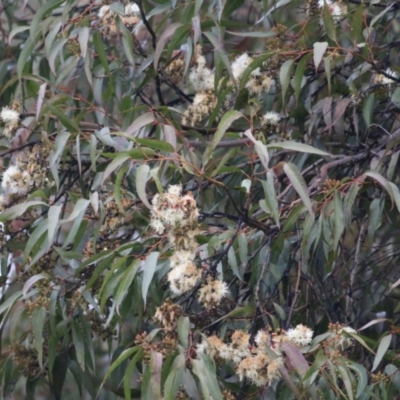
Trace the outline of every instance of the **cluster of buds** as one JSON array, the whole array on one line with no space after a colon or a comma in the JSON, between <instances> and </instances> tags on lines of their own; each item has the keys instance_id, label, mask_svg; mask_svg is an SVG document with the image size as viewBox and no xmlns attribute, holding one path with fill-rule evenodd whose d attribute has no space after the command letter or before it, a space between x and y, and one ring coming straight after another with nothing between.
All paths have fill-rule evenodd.
<instances>
[{"instance_id":1,"label":"cluster of buds","mask_svg":"<svg viewBox=\"0 0 400 400\"><path fill-rule=\"evenodd\" d=\"M154 338L145 332L137 335L135 339L135 344L142 347L144 351L144 362L148 364L151 356L151 352L155 352L163 354L162 355L164 359L170 354L176 351L177 345L177 338L175 332L167 332L164 336L162 340L158 341L154 341Z\"/></svg>"},{"instance_id":2,"label":"cluster of buds","mask_svg":"<svg viewBox=\"0 0 400 400\"><path fill-rule=\"evenodd\" d=\"M15 363L18 367L22 369L23 374L28 377L33 378L45 373L45 371L41 369L39 363L38 359L38 355L36 349L31 348L27 348L21 344L15 344L11 346L12 358Z\"/></svg>"},{"instance_id":3,"label":"cluster of buds","mask_svg":"<svg viewBox=\"0 0 400 400\"><path fill-rule=\"evenodd\" d=\"M182 80L183 78L185 67L185 60L182 52L179 52L178 54L174 56L170 62L164 67L163 71L164 73L173 84L176 84Z\"/></svg>"},{"instance_id":4,"label":"cluster of buds","mask_svg":"<svg viewBox=\"0 0 400 400\"><path fill-rule=\"evenodd\" d=\"M105 218L100 230L101 235L110 235L118 232L118 229L129 221L130 217L122 213L118 205L114 199L108 199L104 207L105 211ZM132 206L133 202L130 198L126 198L121 199L121 204L124 211L126 211Z\"/></svg>"},{"instance_id":5,"label":"cluster of buds","mask_svg":"<svg viewBox=\"0 0 400 400\"><path fill-rule=\"evenodd\" d=\"M326 345L337 350L344 350L353 345L353 340L349 337L342 333L357 333L356 330L350 327L342 325L338 323L332 323L328 325L328 330L331 334L325 341Z\"/></svg>"},{"instance_id":6,"label":"cluster of buds","mask_svg":"<svg viewBox=\"0 0 400 400\"><path fill-rule=\"evenodd\" d=\"M177 324L179 318L182 314L182 310L180 305L174 303L168 298L160 307L158 307L154 316L154 320L159 321L165 330L174 330Z\"/></svg>"},{"instance_id":7,"label":"cluster of buds","mask_svg":"<svg viewBox=\"0 0 400 400\"><path fill-rule=\"evenodd\" d=\"M13 138L12 137L14 132L19 124L20 115L19 111L19 106L17 103L13 103L11 107L6 106L1 109L0 114L0 118L5 125L1 134L9 139Z\"/></svg>"},{"instance_id":8,"label":"cluster of buds","mask_svg":"<svg viewBox=\"0 0 400 400\"><path fill-rule=\"evenodd\" d=\"M254 345L250 345L250 334L239 330L233 332L230 343L226 344L216 336L209 337L201 343L197 345L197 352L208 354L212 358L234 362L235 368L240 380L247 378L255 385L261 387L270 385L281 378L280 370L284 365L281 346L284 343L288 343L298 348L302 348L312 342L313 331L309 328L300 324L294 328L287 331L283 331L279 334L270 334L263 330L258 331L255 337Z\"/></svg>"}]
</instances>

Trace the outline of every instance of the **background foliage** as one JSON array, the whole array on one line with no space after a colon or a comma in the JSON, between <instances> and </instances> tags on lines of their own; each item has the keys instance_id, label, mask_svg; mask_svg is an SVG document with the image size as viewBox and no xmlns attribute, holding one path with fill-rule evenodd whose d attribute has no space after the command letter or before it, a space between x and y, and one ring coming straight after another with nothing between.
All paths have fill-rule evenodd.
<instances>
[{"instance_id":1,"label":"background foliage","mask_svg":"<svg viewBox=\"0 0 400 400\"><path fill-rule=\"evenodd\" d=\"M137 0L138 12L128 15L122 2L111 3L110 10L99 13L102 3L76 0L24 1L1 1L0 104L20 113L19 122L3 120L0 147L2 169L1 222L1 349L0 376L4 398L70 398L79 392L82 398L203 399L287 399L296 398L394 399L400 390L398 347L399 290L398 283L400 202L398 157L400 153L399 2L378 1L307 2L294 0L267 1L221 0L209 1ZM247 332L250 347L258 330L277 332L305 324L314 331L314 342L300 349L287 347L283 377L267 387L257 387L249 380L240 381L233 364L195 349L212 334L229 344L233 331ZM153 196L166 191L170 185L182 185L183 193L192 193L200 213L195 265L203 271L198 285L181 295L172 293L167 279L173 250L166 236L150 228ZM199 69L200 45L212 78L200 119L193 118L199 99L191 72ZM229 294L215 306L205 307L198 301L199 287L210 277L226 282ZM344 335L352 346L337 348L328 341L334 327L350 326L360 333ZM167 329L154 315L163 303L175 310ZM235 60L246 51L251 58L239 74L235 69ZM10 165L20 168L9 185ZM265 79L252 88L258 75Z\"/></svg>"}]
</instances>

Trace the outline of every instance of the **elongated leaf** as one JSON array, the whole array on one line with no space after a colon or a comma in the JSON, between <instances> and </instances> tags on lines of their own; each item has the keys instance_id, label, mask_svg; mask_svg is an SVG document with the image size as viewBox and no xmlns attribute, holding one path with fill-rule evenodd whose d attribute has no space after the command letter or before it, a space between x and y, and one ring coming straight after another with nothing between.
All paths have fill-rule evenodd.
<instances>
[{"instance_id":1,"label":"elongated leaf","mask_svg":"<svg viewBox=\"0 0 400 400\"><path fill-rule=\"evenodd\" d=\"M102 185L110 175L124 163L131 158L130 154L126 152L125 152L117 154L117 155L107 167L104 172L102 178Z\"/></svg>"},{"instance_id":2,"label":"elongated leaf","mask_svg":"<svg viewBox=\"0 0 400 400\"><path fill-rule=\"evenodd\" d=\"M153 113L148 112L148 113L143 114L136 118L133 122L125 131L126 133L130 134L134 134L140 130L143 127L154 122L155 121Z\"/></svg>"},{"instance_id":3,"label":"elongated leaf","mask_svg":"<svg viewBox=\"0 0 400 400\"><path fill-rule=\"evenodd\" d=\"M129 349L123 351L119 356L112 364L107 371L103 379L103 380L102 387L104 383L107 380L115 369L126 360L140 350L141 348L140 346L136 346Z\"/></svg>"},{"instance_id":4,"label":"elongated leaf","mask_svg":"<svg viewBox=\"0 0 400 400\"><path fill-rule=\"evenodd\" d=\"M343 205L340 192L339 191L335 191L334 196L334 220L335 224L334 237L334 242L333 246L334 250L336 250L338 246L341 237L344 231L345 227L344 220Z\"/></svg>"},{"instance_id":5,"label":"elongated leaf","mask_svg":"<svg viewBox=\"0 0 400 400\"><path fill-rule=\"evenodd\" d=\"M231 110L226 113L222 118L218 126L216 133L215 133L211 142L208 146L203 156L203 160L202 161L204 166L206 165L216 147L223 137L225 133L232 123L243 116L240 112L235 110Z\"/></svg>"},{"instance_id":6,"label":"elongated leaf","mask_svg":"<svg viewBox=\"0 0 400 400\"><path fill-rule=\"evenodd\" d=\"M314 65L317 70L318 68L318 67L323 57L328 46L328 43L326 42L317 42L313 44L314 50L314 55L313 57L314 61Z\"/></svg>"},{"instance_id":7,"label":"elongated leaf","mask_svg":"<svg viewBox=\"0 0 400 400\"><path fill-rule=\"evenodd\" d=\"M185 368L185 357L183 353L180 353L175 359L173 363L169 374L166 380L164 387L164 400L175 400L177 392L183 380L183 376Z\"/></svg>"},{"instance_id":8,"label":"elongated leaf","mask_svg":"<svg viewBox=\"0 0 400 400\"><path fill-rule=\"evenodd\" d=\"M43 330L46 317L46 309L43 307L35 307L35 308L32 314L32 328L33 334L35 338L35 348L38 354L38 359L41 369L43 365Z\"/></svg>"},{"instance_id":9,"label":"elongated leaf","mask_svg":"<svg viewBox=\"0 0 400 400\"><path fill-rule=\"evenodd\" d=\"M147 164L144 164L140 165L136 172L136 187L138 195L143 204L150 209L152 208L152 207L147 198L147 195L145 189L147 181L149 176L150 168Z\"/></svg>"},{"instance_id":10,"label":"elongated leaf","mask_svg":"<svg viewBox=\"0 0 400 400\"><path fill-rule=\"evenodd\" d=\"M189 335L190 321L188 317L183 317L181 316L178 321L178 333L179 339L182 345L185 349L188 349L189 343Z\"/></svg>"},{"instance_id":11,"label":"elongated leaf","mask_svg":"<svg viewBox=\"0 0 400 400\"><path fill-rule=\"evenodd\" d=\"M374 361L371 371L372 373L378 367L382 359L386 353L391 343L392 339L392 335L390 334L385 336L380 340L380 342L377 351Z\"/></svg>"},{"instance_id":12,"label":"elongated leaf","mask_svg":"<svg viewBox=\"0 0 400 400\"><path fill-rule=\"evenodd\" d=\"M283 142L279 142L271 144L266 145L267 150L268 149L280 149L291 150L304 153L321 155L326 156L332 156L331 154L321 150L309 145L297 142L287 141Z\"/></svg>"},{"instance_id":13,"label":"elongated leaf","mask_svg":"<svg viewBox=\"0 0 400 400\"><path fill-rule=\"evenodd\" d=\"M146 259L145 261L143 274L142 293L143 298L145 305L146 303L148 290L154 275L156 269L158 257L159 257L159 252L152 252Z\"/></svg>"},{"instance_id":14,"label":"elongated leaf","mask_svg":"<svg viewBox=\"0 0 400 400\"><path fill-rule=\"evenodd\" d=\"M54 205L49 208L48 215L49 222L48 225L48 239L49 243L53 242L55 232L58 225L59 217L61 212L62 206L60 205Z\"/></svg>"},{"instance_id":15,"label":"elongated leaf","mask_svg":"<svg viewBox=\"0 0 400 400\"><path fill-rule=\"evenodd\" d=\"M358 380L357 387L356 398L357 398L363 394L368 383L368 376L365 367L359 364L353 363L348 364L349 369L350 369L356 372L359 378Z\"/></svg>"},{"instance_id":16,"label":"elongated leaf","mask_svg":"<svg viewBox=\"0 0 400 400\"><path fill-rule=\"evenodd\" d=\"M192 359L193 371L199 379L204 400L223 400L216 376L215 365L207 355L198 352L198 359Z\"/></svg>"},{"instance_id":17,"label":"elongated leaf","mask_svg":"<svg viewBox=\"0 0 400 400\"><path fill-rule=\"evenodd\" d=\"M172 37L177 28L183 26L181 23L177 22L170 24L162 34L158 40L154 54L154 62L153 60L154 67L157 72L158 69L158 63L167 41Z\"/></svg>"},{"instance_id":18,"label":"elongated leaf","mask_svg":"<svg viewBox=\"0 0 400 400\"><path fill-rule=\"evenodd\" d=\"M77 133L81 130L80 129L77 123L72 119L66 115L61 111L57 108L51 104L48 103L46 107L56 116L64 127L71 133Z\"/></svg>"},{"instance_id":19,"label":"elongated leaf","mask_svg":"<svg viewBox=\"0 0 400 400\"><path fill-rule=\"evenodd\" d=\"M150 360L150 364L146 370L143 379L141 400L162 400L161 391L161 382L162 358L162 354L157 352L151 351Z\"/></svg>"},{"instance_id":20,"label":"elongated leaf","mask_svg":"<svg viewBox=\"0 0 400 400\"><path fill-rule=\"evenodd\" d=\"M282 92L282 101L284 104L287 91L288 90L291 78L294 61L294 60L289 59L291 60L286 60L283 64L280 69L279 76L281 84Z\"/></svg>"},{"instance_id":21,"label":"elongated leaf","mask_svg":"<svg viewBox=\"0 0 400 400\"><path fill-rule=\"evenodd\" d=\"M292 163L285 163L283 169L293 186L299 195L310 214L313 214L311 201L308 193L307 186L301 174L296 165Z\"/></svg>"}]
</instances>

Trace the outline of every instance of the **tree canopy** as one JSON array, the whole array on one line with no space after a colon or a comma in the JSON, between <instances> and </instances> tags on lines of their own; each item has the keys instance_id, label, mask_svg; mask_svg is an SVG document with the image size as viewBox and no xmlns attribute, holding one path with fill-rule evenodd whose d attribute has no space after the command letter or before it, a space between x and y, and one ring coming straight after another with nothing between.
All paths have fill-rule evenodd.
<instances>
[{"instance_id":1,"label":"tree canopy","mask_svg":"<svg viewBox=\"0 0 400 400\"><path fill-rule=\"evenodd\" d=\"M398 352L400 280L399 268L400 221L399 158L400 153L399 2L347 0L260 0L147 0L103 2L96 0L2 0L0 11L0 286L0 379L4 398L50 399L92 399L319 399L399 399L400 379Z\"/></svg>"}]
</instances>

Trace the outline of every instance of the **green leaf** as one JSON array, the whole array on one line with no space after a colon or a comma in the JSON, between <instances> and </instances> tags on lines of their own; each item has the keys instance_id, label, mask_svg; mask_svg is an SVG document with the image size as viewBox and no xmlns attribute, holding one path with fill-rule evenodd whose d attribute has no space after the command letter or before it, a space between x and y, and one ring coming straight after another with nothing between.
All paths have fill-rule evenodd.
<instances>
[{"instance_id":1,"label":"green leaf","mask_svg":"<svg viewBox=\"0 0 400 400\"><path fill-rule=\"evenodd\" d=\"M339 365L337 368L344 384L348 395L349 400L353 400L354 398L352 384L347 367L343 365Z\"/></svg>"},{"instance_id":2,"label":"green leaf","mask_svg":"<svg viewBox=\"0 0 400 400\"><path fill-rule=\"evenodd\" d=\"M216 375L216 371L215 366L213 362L206 354L198 353L198 359L191 359L193 371L199 379L204 400L223 400L222 394L219 387Z\"/></svg>"},{"instance_id":3,"label":"green leaf","mask_svg":"<svg viewBox=\"0 0 400 400\"><path fill-rule=\"evenodd\" d=\"M219 142L220 142L228 128L230 127L232 123L243 116L240 112L235 110L231 110L224 114L220 122L211 142L207 147L203 156L202 162L204 167L212 155Z\"/></svg>"},{"instance_id":4,"label":"green leaf","mask_svg":"<svg viewBox=\"0 0 400 400\"><path fill-rule=\"evenodd\" d=\"M313 46L314 49L313 54L314 65L316 70L318 69L320 62L321 62L324 55L328 46L328 42L315 42Z\"/></svg>"},{"instance_id":5,"label":"green leaf","mask_svg":"<svg viewBox=\"0 0 400 400\"><path fill-rule=\"evenodd\" d=\"M102 178L102 184L105 184L104 183L109 176L117 169L128 160L132 157L126 152L121 152L123 153L118 153L117 155L111 162L107 167L104 172Z\"/></svg>"},{"instance_id":6,"label":"green leaf","mask_svg":"<svg viewBox=\"0 0 400 400\"><path fill-rule=\"evenodd\" d=\"M334 19L330 10L329 6L326 1L324 1L323 14L323 18L325 29L329 38L332 40L336 42L336 28Z\"/></svg>"},{"instance_id":7,"label":"green leaf","mask_svg":"<svg viewBox=\"0 0 400 400\"><path fill-rule=\"evenodd\" d=\"M143 379L141 400L162 400L161 389L161 382L162 360L162 354L157 352L151 351L150 364L146 370Z\"/></svg>"},{"instance_id":8,"label":"green leaf","mask_svg":"<svg viewBox=\"0 0 400 400\"><path fill-rule=\"evenodd\" d=\"M294 77L294 86L296 101L298 101L302 87L302 84L306 67L310 57L311 57L311 54L306 54L308 55L303 56L297 65Z\"/></svg>"},{"instance_id":9,"label":"green leaf","mask_svg":"<svg viewBox=\"0 0 400 400\"><path fill-rule=\"evenodd\" d=\"M173 152L175 151L174 147L170 144L166 142L154 139L146 139L136 138L135 140L138 144L142 145L162 151L167 152Z\"/></svg>"},{"instance_id":10,"label":"green leaf","mask_svg":"<svg viewBox=\"0 0 400 400\"><path fill-rule=\"evenodd\" d=\"M367 372L364 366L352 362L351 361L347 367L356 372L359 378L358 380L357 387L356 398L359 398L364 392L365 394L365 389L368 383L368 377Z\"/></svg>"},{"instance_id":11,"label":"green leaf","mask_svg":"<svg viewBox=\"0 0 400 400\"><path fill-rule=\"evenodd\" d=\"M178 334L180 342L185 349L187 350L189 346L189 337L190 321L188 317L186 317L181 316L178 320Z\"/></svg>"},{"instance_id":12,"label":"green leaf","mask_svg":"<svg viewBox=\"0 0 400 400\"><path fill-rule=\"evenodd\" d=\"M147 125L151 124L155 122L155 119L153 113L148 112L141 115L133 121L125 131L127 133L131 135L135 134L136 133L142 128Z\"/></svg>"},{"instance_id":13,"label":"green leaf","mask_svg":"<svg viewBox=\"0 0 400 400\"><path fill-rule=\"evenodd\" d=\"M313 214L311 201L308 192L307 186L300 172L295 164L291 163L285 163L283 167L284 172L288 177L290 181L302 200L309 213Z\"/></svg>"},{"instance_id":14,"label":"green leaf","mask_svg":"<svg viewBox=\"0 0 400 400\"><path fill-rule=\"evenodd\" d=\"M380 341L374 361L371 371L372 373L378 367L381 361L385 355L391 343L392 339L392 333L388 335L384 336Z\"/></svg>"},{"instance_id":15,"label":"green leaf","mask_svg":"<svg viewBox=\"0 0 400 400\"><path fill-rule=\"evenodd\" d=\"M34 345L35 343L35 348L38 354L38 358L39 364L42 369L43 365L43 331L44 325L46 318L46 309L43 307L35 307L32 314L32 331L35 338Z\"/></svg>"},{"instance_id":16,"label":"green leaf","mask_svg":"<svg viewBox=\"0 0 400 400\"><path fill-rule=\"evenodd\" d=\"M272 171L267 171L267 181L262 181L262 183L265 195L265 202L274 220L278 227L280 227L279 212L279 207L275 189L274 182L274 176Z\"/></svg>"},{"instance_id":17,"label":"green leaf","mask_svg":"<svg viewBox=\"0 0 400 400\"><path fill-rule=\"evenodd\" d=\"M128 293L128 290L141 266L141 260L136 258L129 267L125 270L124 275L118 288L114 299L115 305L116 303L117 310Z\"/></svg>"},{"instance_id":18,"label":"green leaf","mask_svg":"<svg viewBox=\"0 0 400 400\"><path fill-rule=\"evenodd\" d=\"M374 93L370 93L366 98L363 103L362 110L364 120L367 127L371 125L374 106Z\"/></svg>"},{"instance_id":19,"label":"green leaf","mask_svg":"<svg viewBox=\"0 0 400 400\"><path fill-rule=\"evenodd\" d=\"M73 320L71 322L72 334L72 338L73 344L75 348L75 352L77 359L78 363L83 370L85 369L85 350L84 339L82 335L81 327L79 325L77 321Z\"/></svg>"},{"instance_id":20,"label":"green leaf","mask_svg":"<svg viewBox=\"0 0 400 400\"><path fill-rule=\"evenodd\" d=\"M284 321L286 320L286 314L283 308L278 304L274 302L273 303L273 304L275 311L278 315L281 320Z\"/></svg>"},{"instance_id":21,"label":"green leaf","mask_svg":"<svg viewBox=\"0 0 400 400\"><path fill-rule=\"evenodd\" d=\"M0 222L3 222L11 220L16 218L25 213L28 208L43 205L47 206L47 204L41 201L29 201L24 203L23 203L12 206L8 208L0 214Z\"/></svg>"},{"instance_id":22,"label":"green leaf","mask_svg":"<svg viewBox=\"0 0 400 400\"><path fill-rule=\"evenodd\" d=\"M184 26L179 22L175 22L171 24L167 26L167 27L160 37L158 38L156 48L154 52L154 61L153 59L154 68L157 72L158 68L158 63L167 41L172 37L178 27Z\"/></svg>"},{"instance_id":23,"label":"green leaf","mask_svg":"<svg viewBox=\"0 0 400 400\"><path fill-rule=\"evenodd\" d=\"M142 295L144 302L145 305L146 303L148 290L153 278L156 269L158 258L160 253L158 252L151 252L147 257L144 264L143 275L142 291Z\"/></svg>"},{"instance_id":24,"label":"green leaf","mask_svg":"<svg viewBox=\"0 0 400 400\"><path fill-rule=\"evenodd\" d=\"M279 75L282 91L282 103L285 104L285 100L287 91L288 90L292 75L292 71L294 64L294 60L290 59L285 61L282 65L280 69Z\"/></svg>"},{"instance_id":25,"label":"green leaf","mask_svg":"<svg viewBox=\"0 0 400 400\"><path fill-rule=\"evenodd\" d=\"M115 361L114 361L110 367L107 371L103 379L103 382L101 386L103 386L105 382L110 376L115 369L126 360L137 352L143 349L139 346L136 346L129 349L124 350Z\"/></svg>"},{"instance_id":26,"label":"green leaf","mask_svg":"<svg viewBox=\"0 0 400 400\"><path fill-rule=\"evenodd\" d=\"M61 5L66 1L60 0L52 0L48 1L42 6L39 9L35 14L31 22L30 27L30 40L37 42L39 39L41 27L41 24L45 16Z\"/></svg>"},{"instance_id":27,"label":"green leaf","mask_svg":"<svg viewBox=\"0 0 400 400\"><path fill-rule=\"evenodd\" d=\"M35 46L33 40L29 37L25 43L23 48L19 56L17 64L17 68L18 78L21 79L26 63L31 56L34 50Z\"/></svg>"},{"instance_id":28,"label":"green leaf","mask_svg":"<svg viewBox=\"0 0 400 400\"><path fill-rule=\"evenodd\" d=\"M46 108L52 112L59 120L64 127L71 133L79 133L80 129L77 123L71 118L66 115L61 111L57 108L51 104L47 103L46 107L43 109L47 109Z\"/></svg>"},{"instance_id":29,"label":"green leaf","mask_svg":"<svg viewBox=\"0 0 400 400\"><path fill-rule=\"evenodd\" d=\"M104 44L102 41L99 31L96 30L93 35L93 43L98 56L105 71L109 74L110 70L108 62L106 53L104 48Z\"/></svg>"},{"instance_id":30,"label":"green leaf","mask_svg":"<svg viewBox=\"0 0 400 400\"><path fill-rule=\"evenodd\" d=\"M268 149L280 149L291 150L301 152L303 153L314 154L333 157L332 156L331 154L321 150L309 145L297 142L290 141L286 141L284 142L280 142L269 144L265 146Z\"/></svg>"},{"instance_id":31,"label":"green leaf","mask_svg":"<svg viewBox=\"0 0 400 400\"><path fill-rule=\"evenodd\" d=\"M48 221L49 219L48 226L48 239L49 243L53 243L54 235L58 225L59 217L61 212L62 206L60 205L54 205L49 208L48 215Z\"/></svg>"},{"instance_id":32,"label":"green leaf","mask_svg":"<svg viewBox=\"0 0 400 400\"><path fill-rule=\"evenodd\" d=\"M176 395L181 385L183 380L183 376L185 368L185 357L184 353L180 353L175 359L172 365L168 376L165 382L164 389L164 400L176 400Z\"/></svg>"},{"instance_id":33,"label":"green leaf","mask_svg":"<svg viewBox=\"0 0 400 400\"><path fill-rule=\"evenodd\" d=\"M130 384L131 378L137 363L143 356L143 350L144 349L140 348L139 349L134 356L126 369L124 377L124 391L125 399L127 400L131 400L131 391Z\"/></svg>"},{"instance_id":34,"label":"green leaf","mask_svg":"<svg viewBox=\"0 0 400 400\"><path fill-rule=\"evenodd\" d=\"M145 189L146 184L149 177L150 167L146 164L142 164L137 168L136 175L136 188L138 195L138 196L143 203L147 208L151 209L152 207L147 198L147 195Z\"/></svg>"},{"instance_id":35,"label":"green leaf","mask_svg":"<svg viewBox=\"0 0 400 400\"><path fill-rule=\"evenodd\" d=\"M339 191L335 191L334 196L334 218L335 226L333 242L333 248L335 252L338 247L340 239L343 233L345 228L344 219L343 209L343 205L340 192Z\"/></svg>"}]
</instances>

